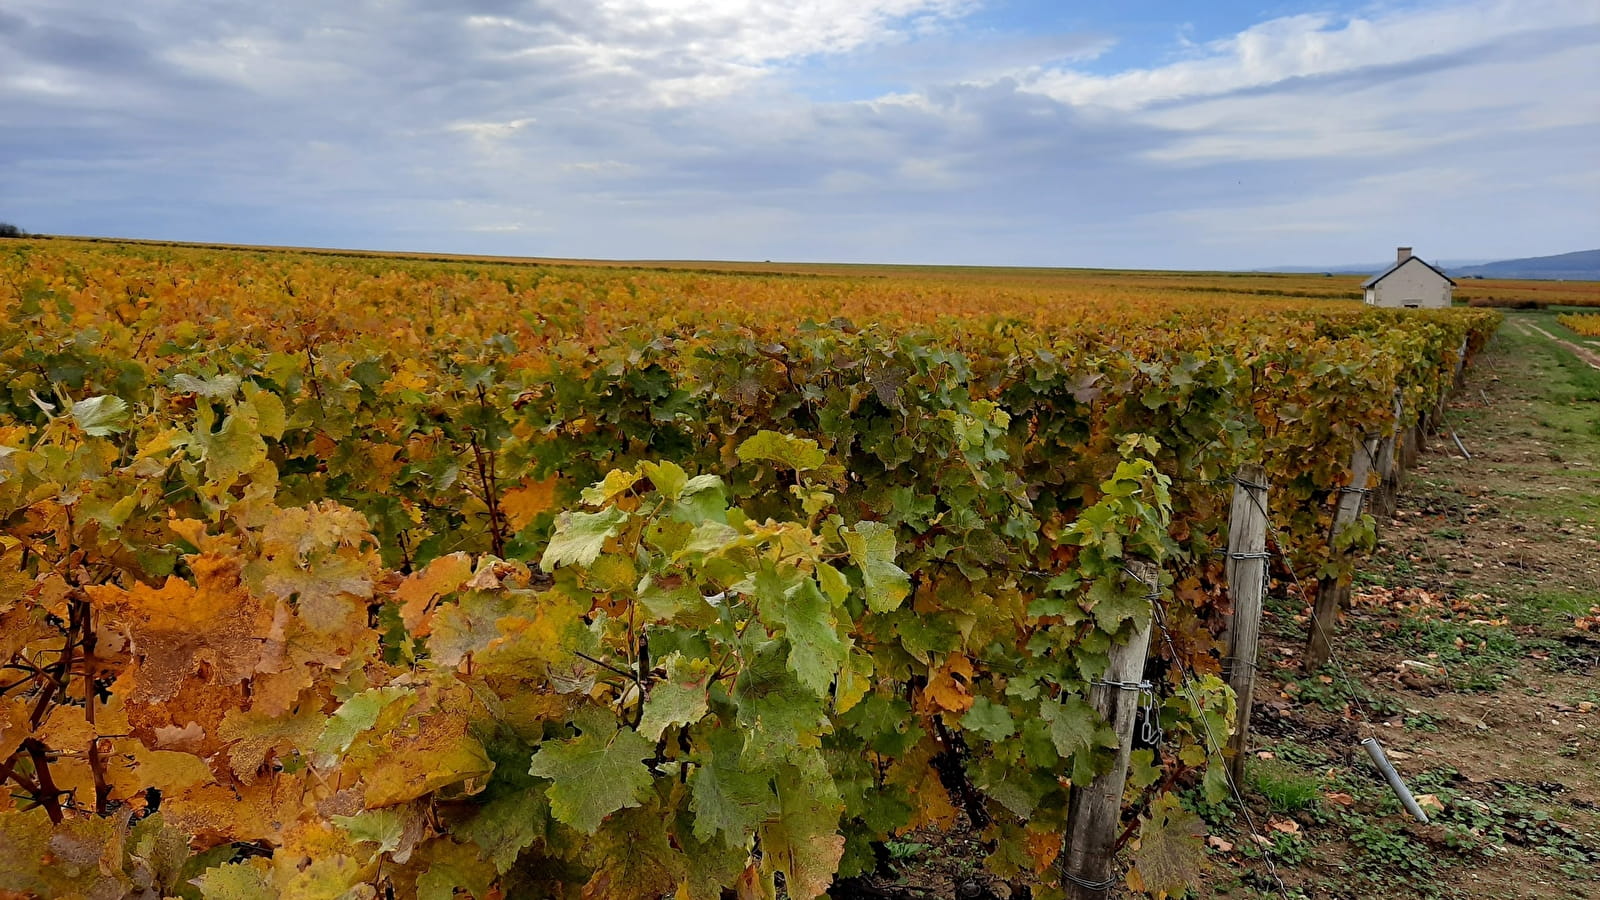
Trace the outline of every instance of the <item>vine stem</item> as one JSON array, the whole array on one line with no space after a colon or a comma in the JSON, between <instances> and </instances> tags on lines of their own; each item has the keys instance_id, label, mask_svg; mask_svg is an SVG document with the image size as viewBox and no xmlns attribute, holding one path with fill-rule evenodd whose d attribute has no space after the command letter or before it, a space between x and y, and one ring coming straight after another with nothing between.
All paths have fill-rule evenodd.
<instances>
[{"instance_id":1,"label":"vine stem","mask_svg":"<svg viewBox=\"0 0 1600 900\"><path fill-rule=\"evenodd\" d=\"M504 558L505 526L504 517L500 508L496 469L497 469L497 450L484 450L479 462L480 478L484 482L485 500L489 510L491 529L491 538L496 556ZM496 412L489 404L485 388L481 384L476 387L480 407L484 411L486 419L491 412ZM483 463L483 458L487 458L487 466Z\"/></svg>"},{"instance_id":2,"label":"vine stem","mask_svg":"<svg viewBox=\"0 0 1600 900\"><path fill-rule=\"evenodd\" d=\"M620 676L633 681L637 680L635 674L618 668L609 664L602 660L580 651L570 651L576 656Z\"/></svg>"},{"instance_id":3,"label":"vine stem","mask_svg":"<svg viewBox=\"0 0 1600 900\"><path fill-rule=\"evenodd\" d=\"M1193 769L1181 763L1156 786L1146 788L1132 809L1130 820L1112 847L1111 854L1116 855L1131 838L1138 825L1138 818L1143 812L1153 795L1166 792L1175 784L1178 778Z\"/></svg>"},{"instance_id":4,"label":"vine stem","mask_svg":"<svg viewBox=\"0 0 1600 900\"><path fill-rule=\"evenodd\" d=\"M58 689L64 689L71 677L74 653L82 625L81 600L74 600L70 607L68 627L60 659L45 671L50 676L41 690L39 698L30 716L30 730L37 730L51 709ZM65 506L68 532L66 552L63 562L70 567L73 550L73 536L74 530L72 506ZM59 674L50 674L48 670L59 668Z\"/></svg>"},{"instance_id":5,"label":"vine stem","mask_svg":"<svg viewBox=\"0 0 1600 900\"><path fill-rule=\"evenodd\" d=\"M9 780L15 781L22 789L32 795L37 795L39 791L37 784L31 779L14 770L23 748L19 747L4 763L0 763L0 783Z\"/></svg>"},{"instance_id":6,"label":"vine stem","mask_svg":"<svg viewBox=\"0 0 1600 900\"><path fill-rule=\"evenodd\" d=\"M487 508L490 524L491 551L499 558L504 558L504 537L498 501L492 471L492 455L486 463L486 455L480 444L475 431L470 433L469 439L483 494L481 498Z\"/></svg>"},{"instance_id":7,"label":"vine stem","mask_svg":"<svg viewBox=\"0 0 1600 900\"><path fill-rule=\"evenodd\" d=\"M94 655L97 639L93 626L92 607L82 600L74 600L75 604L81 604L83 625L82 650L85 711L85 718L93 731L96 720L96 709ZM107 814L110 790L105 771L105 761L101 753L99 736L97 732L90 737L88 755L94 785L96 814L103 816Z\"/></svg>"},{"instance_id":8,"label":"vine stem","mask_svg":"<svg viewBox=\"0 0 1600 900\"><path fill-rule=\"evenodd\" d=\"M305 345L305 353L308 365L309 382L320 412L325 415L324 399L316 364L316 360L309 338Z\"/></svg>"},{"instance_id":9,"label":"vine stem","mask_svg":"<svg viewBox=\"0 0 1600 900\"><path fill-rule=\"evenodd\" d=\"M53 825L60 825L64 818L60 803L60 792L55 786L48 764L48 748L38 739L30 737L23 742L22 746L28 753L33 762L37 779L37 785L33 799L44 807Z\"/></svg>"}]
</instances>

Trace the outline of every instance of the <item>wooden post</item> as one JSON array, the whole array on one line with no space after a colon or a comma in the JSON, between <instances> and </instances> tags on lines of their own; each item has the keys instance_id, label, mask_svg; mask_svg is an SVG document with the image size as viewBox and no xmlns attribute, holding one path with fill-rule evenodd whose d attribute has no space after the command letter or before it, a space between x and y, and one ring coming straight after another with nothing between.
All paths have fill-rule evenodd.
<instances>
[{"instance_id":1,"label":"wooden post","mask_svg":"<svg viewBox=\"0 0 1600 900\"><path fill-rule=\"evenodd\" d=\"M1399 458L1399 469L1408 471L1414 467L1419 454L1421 425L1420 422L1405 430L1400 437Z\"/></svg>"},{"instance_id":2,"label":"wooden post","mask_svg":"<svg viewBox=\"0 0 1600 900\"><path fill-rule=\"evenodd\" d=\"M1065 896L1070 900L1101 900L1106 897L1112 882L1113 845L1117 836L1140 690L1097 683L1090 688L1088 701L1118 734L1119 744L1113 767L1087 785L1070 790L1066 833L1061 868L1065 876ZM1108 670L1101 681L1119 684L1141 683L1153 624L1148 624L1136 631L1127 643L1111 646ZM1153 593L1159 591L1159 568L1153 563L1130 560L1128 568L1137 579L1145 583Z\"/></svg>"},{"instance_id":3,"label":"wooden post","mask_svg":"<svg viewBox=\"0 0 1600 900\"><path fill-rule=\"evenodd\" d=\"M1267 566L1266 537L1268 525L1268 488L1263 467L1243 466L1236 478L1230 517L1226 574L1233 610L1224 623L1224 638L1227 654L1224 671L1237 699L1237 723L1229 743L1229 764L1236 784L1242 783L1243 767L1247 752L1254 686L1257 668L1261 614L1267 586Z\"/></svg>"},{"instance_id":4,"label":"wooden post","mask_svg":"<svg viewBox=\"0 0 1600 900\"><path fill-rule=\"evenodd\" d=\"M1347 578L1325 578L1320 581L1314 607L1305 662L1306 672L1312 672L1327 662L1331 653L1331 641L1339 611L1347 605L1352 583ZM1371 465L1377 452L1377 439L1369 438L1357 444L1352 453L1349 469L1351 473L1350 484L1341 488L1330 536L1331 544L1345 528L1355 523L1360 515L1368 486Z\"/></svg>"},{"instance_id":5,"label":"wooden post","mask_svg":"<svg viewBox=\"0 0 1600 900\"><path fill-rule=\"evenodd\" d=\"M1397 393L1394 400L1392 433L1381 439L1377 457L1377 465L1380 482L1375 498L1374 512L1385 517L1393 517L1397 509L1401 474L1396 445L1402 441L1400 422L1403 412L1401 396Z\"/></svg>"}]
</instances>

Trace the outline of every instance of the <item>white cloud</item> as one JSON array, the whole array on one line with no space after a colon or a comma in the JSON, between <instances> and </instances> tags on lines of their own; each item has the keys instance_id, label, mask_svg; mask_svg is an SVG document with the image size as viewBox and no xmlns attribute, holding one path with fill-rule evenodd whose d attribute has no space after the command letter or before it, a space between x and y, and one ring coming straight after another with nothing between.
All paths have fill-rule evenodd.
<instances>
[{"instance_id":1,"label":"white cloud","mask_svg":"<svg viewBox=\"0 0 1600 900\"><path fill-rule=\"evenodd\" d=\"M561 169L564 171L588 175L616 175L634 173L639 171L637 166L616 160L595 160L574 162L562 164Z\"/></svg>"},{"instance_id":2,"label":"white cloud","mask_svg":"<svg viewBox=\"0 0 1600 900\"><path fill-rule=\"evenodd\" d=\"M1174 141L1148 152L1149 159L1188 164L1221 160L1264 160L1401 156L1515 131L1538 131L1593 123L1600 104L1600 67L1593 45L1547 49L1535 56L1486 57L1477 62L1418 73L1379 73L1371 78L1360 73L1319 83L1292 84L1279 91L1247 92L1162 105L1129 115L1175 133Z\"/></svg>"},{"instance_id":3,"label":"white cloud","mask_svg":"<svg viewBox=\"0 0 1600 900\"><path fill-rule=\"evenodd\" d=\"M1594 125L1600 117L1600 5L1587 0L1479 0L1417 7L1380 7L1363 15L1300 14L1264 22L1225 39L1190 47L1186 58L1165 65L1096 75L1067 67L1033 68L1011 74L1021 88L1109 120L1148 125L1169 135L1142 151L1146 159L1163 164L1197 165L1225 162L1402 157L1508 132Z\"/></svg>"},{"instance_id":4,"label":"white cloud","mask_svg":"<svg viewBox=\"0 0 1600 900\"><path fill-rule=\"evenodd\" d=\"M1025 80L1026 87L1068 103L1134 110L1160 102L1216 95L1282 83L1286 80L1330 75L1371 67L1406 64L1421 59L1470 50L1477 46L1532 32L1600 25L1600 5L1588 0L1481 0L1474 2L1382 9L1372 16L1337 17L1326 12L1273 19L1198 48L1196 57L1157 67L1129 70L1110 75L1087 74L1067 68L1041 70Z\"/></svg>"},{"instance_id":5,"label":"white cloud","mask_svg":"<svg viewBox=\"0 0 1600 900\"><path fill-rule=\"evenodd\" d=\"M482 140L495 140L509 137L538 120L532 117L525 117L507 121L463 122L452 123L444 128L447 132L463 133Z\"/></svg>"},{"instance_id":6,"label":"white cloud","mask_svg":"<svg viewBox=\"0 0 1600 900\"><path fill-rule=\"evenodd\" d=\"M963 0L809 0L800 4L786 0L603 0L595 5L603 17L604 31L631 45L657 46L662 35L679 36L672 48L680 52L700 54L712 60L748 65L761 65L817 54L842 53L929 25L932 21L955 17L973 5Z\"/></svg>"},{"instance_id":7,"label":"white cloud","mask_svg":"<svg viewBox=\"0 0 1600 900\"><path fill-rule=\"evenodd\" d=\"M1490 256L1590 244L1600 238L1592 149L1600 136L1600 8L1591 0L1466 0L1277 19L1207 44L1173 23L1169 63L1102 72L1117 34L998 32L970 17L981 0L512 0L208 2L203 15L181 0L6 0L0 18L0 183L5 216L32 230L580 256L674 256L1197 266L1367 258L1376 213L1444 256Z\"/></svg>"}]
</instances>

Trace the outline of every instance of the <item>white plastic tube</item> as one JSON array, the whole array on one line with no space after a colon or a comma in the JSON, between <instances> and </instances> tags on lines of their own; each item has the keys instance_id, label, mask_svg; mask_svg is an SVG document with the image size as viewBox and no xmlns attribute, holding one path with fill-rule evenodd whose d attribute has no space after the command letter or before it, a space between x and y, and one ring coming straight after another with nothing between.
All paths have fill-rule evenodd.
<instances>
[{"instance_id":1,"label":"white plastic tube","mask_svg":"<svg viewBox=\"0 0 1600 900\"><path fill-rule=\"evenodd\" d=\"M1377 739L1369 737L1359 742L1382 773L1405 809L1420 823L1428 825L1429 819L1418 804L1398 773L1388 759Z\"/></svg>"}]
</instances>

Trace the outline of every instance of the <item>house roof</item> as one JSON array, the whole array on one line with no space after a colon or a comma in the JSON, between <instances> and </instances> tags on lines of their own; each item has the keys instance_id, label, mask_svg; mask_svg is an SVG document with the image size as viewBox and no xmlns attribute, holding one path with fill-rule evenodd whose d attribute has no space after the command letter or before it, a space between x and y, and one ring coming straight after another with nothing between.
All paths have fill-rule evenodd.
<instances>
[{"instance_id":1,"label":"house roof","mask_svg":"<svg viewBox=\"0 0 1600 900\"><path fill-rule=\"evenodd\" d=\"M1399 261L1383 272L1363 282L1362 287L1369 288L1373 286L1384 278L1410 263L1414 261L1422 264L1454 286L1456 286L1456 282L1439 269L1416 256L1411 256Z\"/></svg>"}]
</instances>

